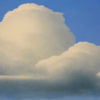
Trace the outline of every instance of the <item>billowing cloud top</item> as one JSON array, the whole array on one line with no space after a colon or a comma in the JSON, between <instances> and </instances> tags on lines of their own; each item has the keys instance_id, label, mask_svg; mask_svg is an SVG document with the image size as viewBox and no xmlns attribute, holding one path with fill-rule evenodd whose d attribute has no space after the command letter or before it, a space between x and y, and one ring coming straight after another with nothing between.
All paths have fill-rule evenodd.
<instances>
[{"instance_id":1,"label":"billowing cloud top","mask_svg":"<svg viewBox=\"0 0 100 100\"><path fill-rule=\"evenodd\" d=\"M61 13L58 13L54 12L43 6L41 6L34 4L23 4L14 10L7 13L4 18L2 22L0 24L0 47L1 45L0 50L2 59L1 62L2 66L6 66L9 67L9 71L8 70L7 68L1 68L7 71L6 73L8 72L14 68L15 70L15 66L17 66L16 71L13 71L13 74L19 74L21 70L19 69L24 69L24 72L27 73L28 71L28 69L34 70L34 64L38 61L40 60L51 56L60 54L62 52L70 47L74 42L74 38L73 34L69 31L68 27L64 24L64 19ZM25 72L26 69L27 72ZM17 70L18 67L18 72Z\"/></svg>"},{"instance_id":2,"label":"billowing cloud top","mask_svg":"<svg viewBox=\"0 0 100 100\"><path fill-rule=\"evenodd\" d=\"M41 6L34 4L23 4L14 10L7 13L4 18L0 24L0 93L1 95L12 96L22 98L33 96L33 95L34 91L37 94L34 94L35 95L39 94L38 95L50 93L55 93L64 94L69 93L73 94L78 93L99 93L100 91L100 46L97 46L94 44L86 42L80 42L76 44L74 44L75 39L73 35L65 24L64 19L61 13L55 12L43 6ZM8 82L8 84L5 83ZM16 87L16 92L15 90Z\"/></svg>"}]
</instances>

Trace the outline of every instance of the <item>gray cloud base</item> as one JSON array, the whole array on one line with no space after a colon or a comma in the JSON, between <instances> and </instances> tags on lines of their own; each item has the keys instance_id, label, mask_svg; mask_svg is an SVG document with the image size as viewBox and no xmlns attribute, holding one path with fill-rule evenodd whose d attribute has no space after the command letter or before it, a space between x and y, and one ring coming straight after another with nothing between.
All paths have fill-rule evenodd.
<instances>
[{"instance_id":1,"label":"gray cloud base","mask_svg":"<svg viewBox=\"0 0 100 100\"><path fill-rule=\"evenodd\" d=\"M18 98L36 98L40 97L41 98L45 97L46 98L50 98L61 97L69 95L98 95L100 92L100 77L96 74L99 72L100 72L99 62L100 52L99 54L100 48L100 47L93 44L88 43L84 42L86 43L81 42L81 43L76 44L70 48L62 54L58 56L52 57L49 58L44 60L37 63L36 66L38 68L40 76L44 76L44 79L20 79L5 79L0 80L0 94L3 95L10 96Z\"/></svg>"}]
</instances>

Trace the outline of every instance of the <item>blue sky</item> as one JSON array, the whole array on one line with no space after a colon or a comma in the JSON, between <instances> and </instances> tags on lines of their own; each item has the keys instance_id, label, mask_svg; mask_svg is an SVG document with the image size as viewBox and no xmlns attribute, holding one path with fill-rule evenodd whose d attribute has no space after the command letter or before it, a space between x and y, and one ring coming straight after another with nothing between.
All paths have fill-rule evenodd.
<instances>
[{"instance_id":1,"label":"blue sky","mask_svg":"<svg viewBox=\"0 0 100 100\"><path fill-rule=\"evenodd\" d=\"M25 3L35 3L40 5L44 5L49 8L55 11L61 12L63 13L66 20L66 24L68 25L70 29L74 34L76 37L76 42L81 41L86 41L94 43L98 45L100 45L100 38L99 40L100 34L100 0L0 0L0 19L1 21L5 13L17 7L18 7L18 5Z\"/></svg>"}]
</instances>

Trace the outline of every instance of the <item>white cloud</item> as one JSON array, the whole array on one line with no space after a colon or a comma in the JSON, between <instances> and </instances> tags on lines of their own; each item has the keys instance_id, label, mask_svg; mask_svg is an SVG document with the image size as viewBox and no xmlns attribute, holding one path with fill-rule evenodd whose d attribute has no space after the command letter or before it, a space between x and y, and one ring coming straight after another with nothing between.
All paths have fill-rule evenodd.
<instances>
[{"instance_id":1,"label":"white cloud","mask_svg":"<svg viewBox=\"0 0 100 100\"><path fill-rule=\"evenodd\" d=\"M37 68L40 70L41 74L41 75L45 76L46 79L52 81L56 83L56 87L58 83L59 84L60 84L60 86L68 92L81 93L95 92L100 91L100 78L96 75L99 75L100 69L100 46L97 46L91 43L85 42L80 42L71 47L66 51L60 55L58 56L54 56L47 59L41 61L36 64ZM58 86L59 89L59 85L58 85Z\"/></svg>"},{"instance_id":2,"label":"white cloud","mask_svg":"<svg viewBox=\"0 0 100 100\"><path fill-rule=\"evenodd\" d=\"M70 47L74 42L74 38L73 34L69 31L68 27L64 24L64 19L61 13L55 12L54 12L43 6L41 6L34 4L23 4L14 10L7 13L4 18L2 22L0 24L0 59L1 57L0 66L1 64L0 70L1 74L27 74L32 72L35 70L34 65L36 62L40 60L51 56L60 54L62 52Z\"/></svg>"},{"instance_id":3,"label":"white cloud","mask_svg":"<svg viewBox=\"0 0 100 100\"><path fill-rule=\"evenodd\" d=\"M99 64L100 66L100 46L97 46L91 43L85 42L82 42L78 43L71 47L66 51L60 55L58 56L53 56L49 58L42 61L38 62L39 63L35 65L42 71L43 71L43 75L44 73L55 79L54 76L59 79L60 77L58 77L60 74L62 80L63 77L64 79L68 77L68 76L70 77L69 75L73 74L73 72L82 72L79 74L86 74L95 75L95 77L98 72L99 74L100 69Z\"/></svg>"}]
</instances>

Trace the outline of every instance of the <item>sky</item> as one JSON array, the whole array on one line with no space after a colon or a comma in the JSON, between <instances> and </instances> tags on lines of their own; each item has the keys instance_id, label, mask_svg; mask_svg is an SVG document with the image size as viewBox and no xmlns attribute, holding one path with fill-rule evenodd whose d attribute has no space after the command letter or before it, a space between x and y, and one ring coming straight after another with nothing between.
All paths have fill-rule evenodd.
<instances>
[{"instance_id":1,"label":"sky","mask_svg":"<svg viewBox=\"0 0 100 100\"><path fill-rule=\"evenodd\" d=\"M99 7L100 0L83 0L85 1L79 0L74 1L72 0L2 0L0 3L0 62L0 99L5 100L64 100L99 100L100 90L100 41L99 36L100 28L100 12L99 14L100 6Z\"/></svg>"}]
</instances>

